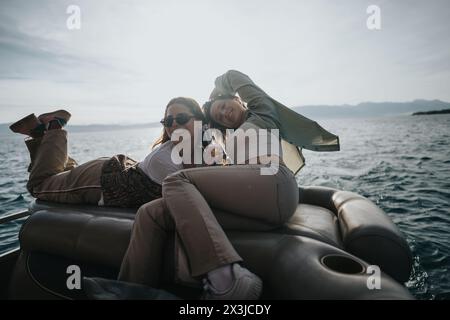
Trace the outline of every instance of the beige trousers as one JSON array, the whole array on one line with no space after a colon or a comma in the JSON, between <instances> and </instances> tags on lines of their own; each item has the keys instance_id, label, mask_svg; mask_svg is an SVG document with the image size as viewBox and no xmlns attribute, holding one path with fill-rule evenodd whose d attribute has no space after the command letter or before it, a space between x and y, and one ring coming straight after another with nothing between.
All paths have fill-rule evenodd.
<instances>
[{"instance_id":1,"label":"beige trousers","mask_svg":"<svg viewBox=\"0 0 450 320\"><path fill-rule=\"evenodd\" d=\"M159 198L143 205L139 208L136 214L129 245L122 262L118 280L142 284L154 287L158 287L159 283L164 253L163 251L166 243L175 226L172 218L168 213L167 208L163 199Z\"/></svg>"},{"instance_id":2,"label":"beige trousers","mask_svg":"<svg viewBox=\"0 0 450 320\"><path fill-rule=\"evenodd\" d=\"M69 161L67 150L67 132L64 130L48 130L42 138L34 139L26 141L31 156L32 164L27 188L34 197L43 200L65 203L73 203L98 204L101 196L101 188L100 179L102 166L106 159L98 159L76 166L73 161Z\"/></svg>"},{"instance_id":3,"label":"beige trousers","mask_svg":"<svg viewBox=\"0 0 450 320\"><path fill-rule=\"evenodd\" d=\"M224 230L252 230L257 231L273 229L285 223L293 214L298 204L298 186L292 173L282 165L276 175L260 176L260 165L244 165L239 166L198 168L183 170L167 177L163 183L163 198L145 204L138 210L129 246L122 263L119 280L140 283L157 287L162 263L164 246L169 233L175 229L182 243L189 261L192 276L200 276L220 266L242 260L229 241Z\"/></svg>"}]
</instances>

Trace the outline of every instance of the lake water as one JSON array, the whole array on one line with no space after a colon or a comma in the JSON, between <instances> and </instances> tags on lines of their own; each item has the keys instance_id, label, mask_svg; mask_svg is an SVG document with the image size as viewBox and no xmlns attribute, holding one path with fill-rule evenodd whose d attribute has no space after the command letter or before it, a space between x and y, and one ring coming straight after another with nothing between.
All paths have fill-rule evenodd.
<instances>
[{"instance_id":1,"label":"lake water","mask_svg":"<svg viewBox=\"0 0 450 320\"><path fill-rule=\"evenodd\" d=\"M327 186L355 192L367 197L373 201L387 213L406 237L414 256L414 269L407 286L417 299L450 299L450 115L437 115L416 117L406 116L366 119L339 119L318 121L322 126L340 136L341 152L319 153L305 151L306 165L297 176L299 185L312 185ZM124 153L138 160L143 159L150 149L151 142L159 135L159 129L140 129L124 131L120 130L104 132L69 132L69 149L71 156L81 163L98 157ZM32 200L26 190L28 155L22 136L3 134L0 138L0 215L16 212L27 208L28 203ZM18 246L17 235L21 225L20 221L0 226L0 254Z\"/></svg>"}]
</instances>

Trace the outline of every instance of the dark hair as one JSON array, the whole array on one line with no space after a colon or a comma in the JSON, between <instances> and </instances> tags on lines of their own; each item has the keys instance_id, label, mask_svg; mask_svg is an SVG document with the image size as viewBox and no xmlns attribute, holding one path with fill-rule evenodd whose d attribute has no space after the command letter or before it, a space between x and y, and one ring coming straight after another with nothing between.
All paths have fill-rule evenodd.
<instances>
[{"instance_id":1,"label":"dark hair","mask_svg":"<svg viewBox=\"0 0 450 320\"><path fill-rule=\"evenodd\" d=\"M218 129L223 132L227 129L226 127L218 123L214 120L212 119L211 114L211 108L214 102L221 100L235 99L239 97L236 96L231 94L228 94L224 95L219 95L219 96L208 101L203 104L203 111L206 121L210 128L214 128Z\"/></svg>"},{"instance_id":2,"label":"dark hair","mask_svg":"<svg viewBox=\"0 0 450 320\"><path fill-rule=\"evenodd\" d=\"M191 98L185 97L177 97L172 99L171 99L165 108L164 117L166 117L167 111L167 110L171 105L176 104L180 104L186 106L193 115L196 120L205 121L205 118L201 108L197 101ZM153 143L152 148L154 148L158 145L170 140L170 138L167 133L165 129L163 127L163 131L160 137Z\"/></svg>"}]
</instances>

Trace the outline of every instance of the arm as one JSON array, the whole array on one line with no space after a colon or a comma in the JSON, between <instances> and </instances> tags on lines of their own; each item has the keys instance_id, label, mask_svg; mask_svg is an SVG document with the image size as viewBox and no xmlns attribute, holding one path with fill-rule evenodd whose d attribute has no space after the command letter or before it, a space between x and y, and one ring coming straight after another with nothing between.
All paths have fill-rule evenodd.
<instances>
[{"instance_id":1,"label":"arm","mask_svg":"<svg viewBox=\"0 0 450 320\"><path fill-rule=\"evenodd\" d=\"M251 80L247 75L235 70L229 70L224 74L215 79L215 87L211 95L211 99L221 94L230 94L235 95L237 92L242 100L247 103L247 107L255 114L256 114L263 119L265 123L258 123L257 125L262 128L279 128L280 126L278 119L278 114L277 107L274 100Z\"/></svg>"},{"instance_id":2,"label":"arm","mask_svg":"<svg viewBox=\"0 0 450 320\"><path fill-rule=\"evenodd\" d=\"M244 102L249 103L253 100L257 98L269 98L269 96L260 88L246 75L238 71L234 70L229 70L224 74L216 78L215 83L215 88L211 94L211 98L221 94L234 94L238 93L241 98Z\"/></svg>"}]
</instances>

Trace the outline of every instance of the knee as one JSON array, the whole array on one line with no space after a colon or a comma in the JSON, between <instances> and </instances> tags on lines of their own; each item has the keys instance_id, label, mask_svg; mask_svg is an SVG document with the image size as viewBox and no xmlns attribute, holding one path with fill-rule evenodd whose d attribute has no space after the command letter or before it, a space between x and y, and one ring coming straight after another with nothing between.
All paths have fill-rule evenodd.
<instances>
[{"instance_id":1,"label":"knee","mask_svg":"<svg viewBox=\"0 0 450 320\"><path fill-rule=\"evenodd\" d=\"M179 182L188 180L188 176L186 174L184 170L180 170L167 176L163 181L162 184L163 188L166 185L175 183L179 183Z\"/></svg>"},{"instance_id":2,"label":"knee","mask_svg":"<svg viewBox=\"0 0 450 320\"><path fill-rule=\"evenodd\" d=\"M165 178L162 183L162 193L163 197L169 199L173 196L174 192L178 192L182 190L188 186L188 185L192 184L190 176L187 172L184 172L187 170L181 170L170 175Z\"/></svg>"},{"instance_id":3,"label":"knee","mask_svg":"<svg viewBox=\"0 0 450 320\"><path fill-rule=\"evenodd\" d=\"M168 217L168 213L165 204L164 199L160 198L150 202L143 205L139 208L135 218L135 223L142 227L143 226L154 226L156 225L165 229L169 226Z\"/></svg>"},{"instance_id":4,"label":"knee","mask_svg":"<svg viewBox=\"0 0 450 320\"><path fill-rule=\"evenodd\" d=\"M297 208L299 200L299 191L297 183L294 177L290 177L290 175L281 177L278 182L278 192L277 196L278 200L278 205L280 216L280 223L284 223L288 221L294 214Z\"/></svg>"},{"instance_id":5,"label":"knee","mask_svg":"<svg viewBox=\"0 0 450 320\"><path fill-rule=\"evenodd\" d=\"M157 209L161 207L162 202L162 198L146 203L139 208L136 214L135 221L138 222L144 222L144 223L149 220L155 220L155 217L158 217L159 213L160 210Z\"/></svg>"}]
</instances>

